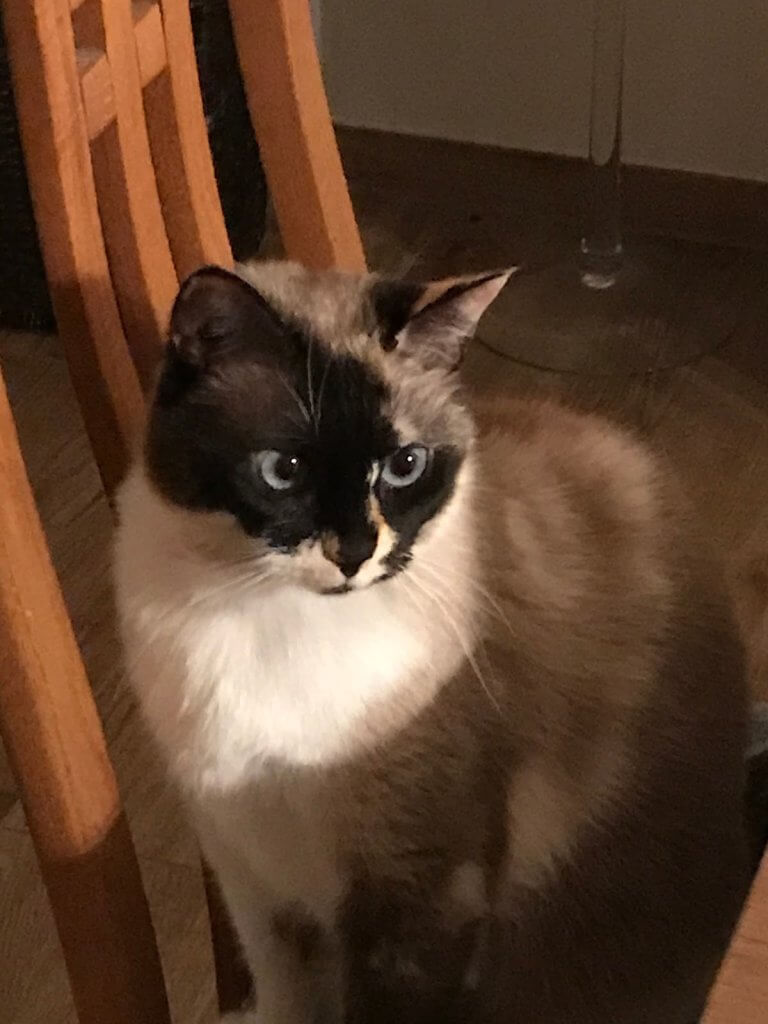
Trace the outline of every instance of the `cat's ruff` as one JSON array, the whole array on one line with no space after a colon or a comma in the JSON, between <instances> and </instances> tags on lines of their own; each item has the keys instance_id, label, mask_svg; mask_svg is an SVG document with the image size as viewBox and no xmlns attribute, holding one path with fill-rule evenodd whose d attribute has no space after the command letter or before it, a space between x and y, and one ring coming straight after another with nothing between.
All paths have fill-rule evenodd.
<instances>
[{"instance_id":1,"label":"cat's ruff","mask_svg":"<svg viewBox=\"0 0 768 1024\"><path fill-rule=\"evenodd\" d=\"M259 579L258 559L244 572L241 540L231 519L175 510L150 487L142 470L136 467L120 492L119 515L132 529L121 531L117 542L116 570L133 677L144 711L179 783L188 793L227 792L258 776L265 763L297 767L319 766L354 756L360 745L376 739L366 718L377 705L391 703L381 728L398 728L397 706L409 718L435 695L427 685L414 692L409 684L416 677L438 681L453 672L465 656L462 641L472 643L473 594L466 594L453 610L463 637L425 615L423 597L398 577L343 595L326 595L289 582ZM432 523L424 552L439 566L440 550L450 551L453 573L472 557L467 508L456 502ZM212 567L211 544L222 559ZM222 554L231 550L231 569ZM204 547L200 543L200 531L207 533Z\"/></svg>"}]
</instances>

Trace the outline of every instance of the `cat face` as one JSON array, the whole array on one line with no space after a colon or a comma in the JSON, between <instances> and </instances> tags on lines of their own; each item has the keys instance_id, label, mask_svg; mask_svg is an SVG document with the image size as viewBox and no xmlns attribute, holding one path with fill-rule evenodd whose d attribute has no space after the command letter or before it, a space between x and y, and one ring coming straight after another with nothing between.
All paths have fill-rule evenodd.
<instances>
[{"instance_id":1,"label":"cat face","mask_svg":"<svg viewBox=\"0 0 768 1024\"><path fill-rule=\"evenodd\" d=\"M506 281L507 273L422 286L332 273L313 273L291 264L267 263L245 269L241 277L213 267L195 273L182 287L172 315L169 343L150 416L145 455L150 480L170 503L202 513L226 513L237 522L253 559L262 559L271 574L327 594L339 594L385 581L406 569L430 525L453 499L461 467L472 445L472 423L456 395L456 371L464 340L473 332L480 314Z\"/></svg>"}]
</instances>

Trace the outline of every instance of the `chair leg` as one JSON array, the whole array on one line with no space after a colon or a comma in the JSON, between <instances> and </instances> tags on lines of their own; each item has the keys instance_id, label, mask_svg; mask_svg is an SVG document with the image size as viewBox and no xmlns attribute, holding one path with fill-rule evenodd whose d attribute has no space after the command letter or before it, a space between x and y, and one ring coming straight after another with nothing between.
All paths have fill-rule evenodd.
<instances>
[{"instance_id":1,"label":"chair leg","mask_svg":"<svg viewBox=\"0 0 768 1024\"><path fill-rule=\"evenodd\" d=\"M170 1016L156 943L132 842L122 811L98 716L50 557L27 478L4 385L0 375L0 640L0 731L18 783L65 956L80 1024L169 1024Z\"/></svg>"},{"instance_id":2,"label":"chair leg","mask_svg":"<svg viewBox=\"0 0 768 1024\"><path fill-rule=\"evenodd\" d=\"M335 139L316 50L308 0L229 0L232 22L247 99L286 254L318 270L331 267L358 272L365 271L365 259Z\"/></svg>"}]
</instances>

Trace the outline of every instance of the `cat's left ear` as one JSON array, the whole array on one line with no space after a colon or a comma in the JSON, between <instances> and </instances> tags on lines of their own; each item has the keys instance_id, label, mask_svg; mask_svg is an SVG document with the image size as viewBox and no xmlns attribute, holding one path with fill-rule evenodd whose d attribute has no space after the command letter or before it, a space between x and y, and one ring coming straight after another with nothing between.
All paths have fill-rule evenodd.
<instances>
[{"instance_id":1,"label":"cat's left ear","mask_svg":"<svg viewBox=\"0 0 768 1024\"><path fill-rule=\"evenodd\" d=\"M389 351L396 349L402 354L414 358L424 367L453 370L460 364L465 344L475 332L480 318L518 268L509 268L502 271L464 277L444 279L423 285L406 282L379 280L372 285L371 296L383 349Z\"/></svg>"},{"instance_id":2,"label":"cat's left ear","mask_svg":"<svg viewBox=\"0 0 768 1024\"><path fill-rule=\"evenodd\" d=\"M284 345L286 329L278 314L260 293L240 275L216 266L206 266L192 273L182 284L171 313L169 335L169 351L180 363L197 372L204 372L236 350L266 351Z\"/></svg>"}]
</instances>

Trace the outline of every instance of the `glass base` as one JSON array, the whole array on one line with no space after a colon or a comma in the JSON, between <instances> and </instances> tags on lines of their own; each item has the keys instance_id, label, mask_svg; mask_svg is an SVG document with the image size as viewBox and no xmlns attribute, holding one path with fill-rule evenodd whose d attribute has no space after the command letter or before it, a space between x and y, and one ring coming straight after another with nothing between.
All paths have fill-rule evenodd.
<instances>
[{"instance_id":1,"label":"glass base","mask_svg":"<svg viewBox=\"0 0 768 1024\"><path fill-rule=\"evenodd\" d=\"M642 374L688 364L727 341L743 317L748 298L754 288L743 272L743 257L738 249L664 240L655 240L626 246L619 272L587 279L593 269L584 266L577 248L541 269L524 269L515 276L484 317L479 334L482 341L498 354L541 369L598 376Z\"/></svg>"}]
</instances>

